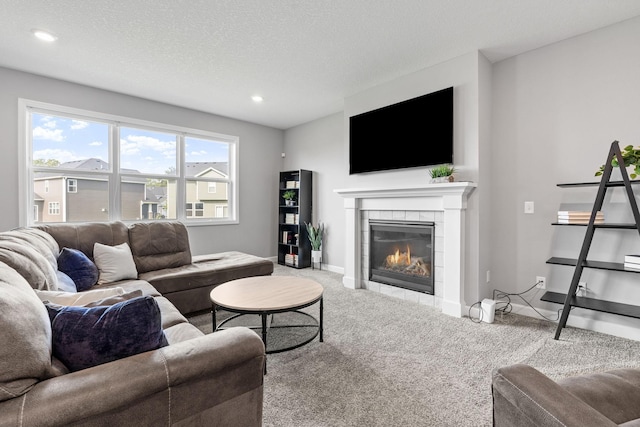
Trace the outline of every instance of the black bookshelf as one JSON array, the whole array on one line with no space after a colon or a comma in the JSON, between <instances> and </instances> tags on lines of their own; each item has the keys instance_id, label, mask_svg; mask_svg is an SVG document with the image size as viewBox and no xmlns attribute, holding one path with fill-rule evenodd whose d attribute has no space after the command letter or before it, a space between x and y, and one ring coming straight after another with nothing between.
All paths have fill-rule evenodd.
<instances>
[{"instance_id":1,"label":"black bookshelf","mask_svg":"<svg viewBox=\"0 0 640 427\"><path fill-rule=\"evenodd\" d=\"M311 223L312 213L312 184L313 172L308 170L295 170L291 171L284 171L279 173L278 206L278 264L296 268L306 268L311 266L311 247L307 235L305 223ZM295 195L292 205L288 205L283 196L286 191L293 191Z\"/></svg>"}]
</instances>

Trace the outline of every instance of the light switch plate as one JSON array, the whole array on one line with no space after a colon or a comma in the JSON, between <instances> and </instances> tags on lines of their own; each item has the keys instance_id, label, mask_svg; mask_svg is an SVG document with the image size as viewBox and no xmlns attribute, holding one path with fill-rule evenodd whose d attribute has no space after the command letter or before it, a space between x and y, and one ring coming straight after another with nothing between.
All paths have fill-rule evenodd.
<instances>
[{"instance_id":1,"label":"light switch plate","mask_svg":"<svg viewBox=\"0 0 640 427\"><path fill-rule=\"evenodd\" d=\"M524 213L527 214L533 214L534 212L534 202L532 201L525 201L524 204Z\"/></svg>"}]
</instances>

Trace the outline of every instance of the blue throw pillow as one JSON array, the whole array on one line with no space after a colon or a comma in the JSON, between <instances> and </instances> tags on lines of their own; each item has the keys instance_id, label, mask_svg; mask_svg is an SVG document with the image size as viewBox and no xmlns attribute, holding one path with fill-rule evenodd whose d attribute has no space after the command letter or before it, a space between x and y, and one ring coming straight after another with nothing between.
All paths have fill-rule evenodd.
<instances>
[{"instance_id":1,"label":"blue throw pillow","mask_svg":"<svg viewBox=\"0 0 640 427\"><path fill-rule=\"evenodd\" d=\"M61 306L49 303L46 304L52 326L53 355L65 364L70 371L76 371L159 348L167 344L162 328L160 311L155 299L150 296L141 296L109 306L86 307L74 306Z\"/></svg>"},{"instance_id":2,"label":"blue throw pillow","mask_svg":"<svg viewBox=\"0 0 640 427\"><path fill-rule=\"evenodd\" d=\"M97 267L84 253L79 250L64 247L60 253L58 259L58 269L69 276L75 284L78 291L84 291L89 289L97 283L99 276L99 271Z\"/></svg>"}]
</instances>

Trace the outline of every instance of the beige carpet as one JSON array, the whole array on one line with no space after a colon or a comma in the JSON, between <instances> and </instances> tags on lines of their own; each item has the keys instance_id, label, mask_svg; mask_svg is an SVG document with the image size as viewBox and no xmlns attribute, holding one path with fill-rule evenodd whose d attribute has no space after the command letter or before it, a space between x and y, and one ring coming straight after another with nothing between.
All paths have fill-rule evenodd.
<instances>
[{"instance_id":1,"label":"beige carpet","mask_svg":"<svg viewBox=\"0 0 640 427\"><path fill-rule=\"evenodd\" d=\"M263 426L267 427L376 426L491 426L491 373L494 368L514 363L528 363L555 379L565 376L620 367L640 367L640 342L573 328L566 328L558 341L553 339L555 323L509 314L492 324L476 323L468 318L452 318L434 309L365 290L348 290L341 285L341 275L324 271L276 266L275 275L296 275L312 278L324 286L325 328L323 344L315 340L300 349L268 355L268 373L265 378ZM189 319L206 333L211 333L211 315L203 314ZM304 310L317 315L317 305Z\"/></svg>"}]
</instances>

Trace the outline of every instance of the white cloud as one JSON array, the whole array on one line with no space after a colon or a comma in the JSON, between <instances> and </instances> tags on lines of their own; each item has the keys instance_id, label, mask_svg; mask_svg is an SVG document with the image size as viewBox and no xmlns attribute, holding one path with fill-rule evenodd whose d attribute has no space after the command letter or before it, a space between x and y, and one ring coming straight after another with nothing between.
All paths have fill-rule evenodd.
<instances>
[{"instance_id":1,"label":"white cloud","mask_svg":"<svg viewBox=\"0 0 640 427\"><path fill-rule=\"evenodd\" d=\"M103 143L100 141L94 141L90 143L89 142L89 146L101 146Z\"/></svg>"},{"instance_id":2,"label":"white cloud","mask_svg":"<svg viewBox=\"0 0 640 427\"><path fill-rule=\"evenodd\" d=\"M139 154L141 150L139 149L137 144L133 143L130 142L125 139L121 139L120 142L120 151L121 155L126 156L131 156Z\"/></svg>"},{"instance_id":3,"label":"white cloud","mask_svg":"<svg viewBox=\"0 0 640 427\"><path fill-rule=\"evenodd\" d=\"M45 149L37 151L33 153L33 159L42 159L46 160L51 159L56 159L62 163L75 160L79 160L78 156L77 156L72 152L67 150L55 149Z\"/></svg>"},{"instance_id":4,"label":"white cloud","mask_svg":"<svg viewBox=\"0 0 640 427\"><path fill-rule=\"evenodd\" d=\"M72 120L72 124L71 124L70 128L74 130L83 129L89 126L89 123L84 121L76 120Z\"/></svg>"},{"instance_id":5,"label":"white cloud","mask_svg":"<svg viewBox=\"0 0 640 427\"><path fill-rule=\"evenodd\" d=\"M64 141L65 137L63 135L63 129L57 129L54 130L50 129L46 129L39 126L33 129L33 137L36 139L40 139L49 140L53 141L58 142Z\"/></svg>"},{"instance_id":6,"label":"white cloud","mask_svg":"<svg viewBox=\"0 0 640 427\"><path fill-rule=\"evenodd\" d=\"M175 151L176 144L175 140L171 141L162 141L156 138L151 137L147 136L138 136L130 135L125 138L129 142L136 145L139 149L150 149L156 151L163 152L167 150L171 150Z\"/></svg>"},{"instance_id":7,"label":"white cloud","mask_svg":"<svg viewBox=\"0 0 640 427\"><path fill-rule=\"evenodd\" d=\"M206 152L208 151L202 150L198 151L193 151L188 154L188 155L193 156L203 156L209 153Z\"/></svg>"}]
</instances>

